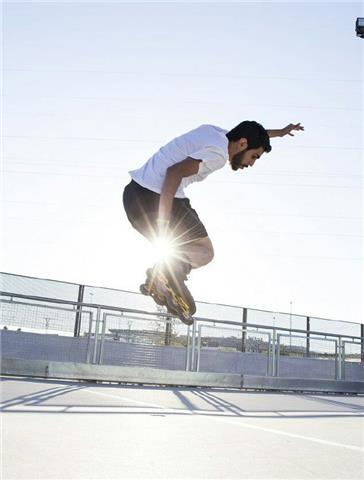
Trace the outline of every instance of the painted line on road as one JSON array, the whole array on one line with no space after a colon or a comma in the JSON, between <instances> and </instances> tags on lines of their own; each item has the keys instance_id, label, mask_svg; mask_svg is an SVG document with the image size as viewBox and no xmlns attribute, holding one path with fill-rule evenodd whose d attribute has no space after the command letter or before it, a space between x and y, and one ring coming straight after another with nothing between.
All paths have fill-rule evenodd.
<instances>
[{"instance_id":1,"label":"painted line on road","mask_svg":"<svg viewBox=\"0 0 364 480\"><path fill-rule=\"evenodd\" d=\"M200 416L223 417L230 417L235 419L244 418L283 418L282 412L276 411L250 411L237 413L227 410L206 410L178 408L161 408L156 406L145 408L129 406L98 406L48 405L28 405L25 403L22 404L0 407L0 411L4 413L11 412L56 413L102 413L143 414L180 415L190 416L195 415ZM326 416L335 417L339 416L364 418L364 414L345 412L310 412L310 417L319 416L319 417ZM295 411L295 419L305 418L305 415L300 415Z\"/></svg>"},{"instance_id":2,"label":"painted line on road","mask_svg":"<svg viewBox=\"0 0 364 480\"><path fill-rule=\"evenodd\" d=\"M227 420L229 419L220 418L216 415L211 415L211 414L216 412L209 412L210 416L209 418L214 418L222 422L231 424L237 426L258 430L283 436L287 436L292 438L304 440L335 447L344 448L355 451L364 452L364 448L351 445L347 445L341 443L318 439L314 437L305 436L291 433L279 430L256 426L240 422L237 418L235 421ZM167 407L147 402L133 401L136 403L142 403L153 407L157 407L163 409L167 412L168 411L172 411L175 409L168 409ZM122 399L129 401L131 400L124 397L120 397L115 395L105 394L101 392L97 392L89 390L93 393L95 393ZM199 415L203 416L200 410L187 410L193 415ZM348 416L362 417L362 415L356 413L352 414L349 412L344 412L349 414ZM234 418L236 418L236 414L234 414ZM159 412L163 414L163 411ZM310 416L312 413L310 411Z\"/></svg>"},{"instance_id":3,"label":"painted line on road","mask_svg":"<svg viewBox=\"0 0 364 480\"><path fill-rule=\"evenodd\" d=\"M146 406L157 408L168 409L168 407L164 406L165 405L155 404L150 402L146 402L132 399L127 397L124 397L116 395L108 394L110 393L99 392L89 389L83 391L89 392L94 394L108 397L117 399Z\"/></svg>"},{"instance_id":4,"label":"painted line on road","mask_svg":"<svg viewBox=\"0 0 364 480\"><path fill-rule=\"evenodd\" d=\"M261 427L243 422L241 422L237 419L233 421L227 419L217 418L218 421L241 427L253 429L275 434L289 437L297 439L309 441L335 447L344 448L351 450L360 452L364 452L364 448L330 441L326 440L319 439L314 437L305 436L291 433L280 430L263 427Z\"/></svg>"},{"instance_id":5,"label":"painted line on road","mask_svg":"<svg viewBox=\"0 0 364 480\"><path fill-rule=\"evenodd\" d=\"M196 409L189 410L172 409L162 405L138 400L102 392L98 392L88 389L83 391L106 397L108 397L149 407L154 410L148 411L143 411L130 407L99 407L98 412L107 410L115 412L117 408L124 413L143 413L152 414L157 412L160 414L180 414L190 416L197 416L212 419L239 427L246 428L288 437L312 442L334 447L343 448L354 451L360 452L364 452L364 448L312 437L295 434L280 430L257 426L241 421L241 417L237 417L237 413L225 411L194 410ZM83 412L92 413L93 408L95 412L95 407L86 407L58 406L36 406L18 405L5 409L10 412L25 411L52 413L60 412L79 413ZM363 417L363 415L356 413L344 412L340 412L340 416L345 414L349 417ZM235 419L233 421L226 418L221 418L221 414L225 416L230 415ZM275 413L279 416L279 412L269 412L271 415ZM310 416L314 412L309 412ZM260 412L254 412L255 415ZM329 414L331 412L324 412Z\"/></svg>"},{"instance_id":6,"label":"painted line on road","mask_svg":"<svg viewBox=\"0 0 364 480\"><path fill-rule=\"evenodd\" d=\"M364 412L354 411L356 412L338 411L322 411L318 410L314 411L307 411L303 416L302 411L277 411L267 410L251 411L247 412L242 411L238 414L239 416L250 415L258 416L260 415L265 416L268 414L273 415L275 414L280 417L286 417L297 416L299 419L306 415L313 416L329 416L336 415L352 417L364 417ZM136 400L126 397L111 394L102 392L97 392L90 389L84 390L84 391L121 400L128 402L134 403L156 408L160 408L170 412L175 411L181 412L181 409L174 409L164 405ZM235 418L237 414L227 409L218 411L214 410L208 410L192 409L187 411L194 414L205 413L215 413L220 414L221 412L225 415L228 413Z\"/></svg>"}]
</instances>

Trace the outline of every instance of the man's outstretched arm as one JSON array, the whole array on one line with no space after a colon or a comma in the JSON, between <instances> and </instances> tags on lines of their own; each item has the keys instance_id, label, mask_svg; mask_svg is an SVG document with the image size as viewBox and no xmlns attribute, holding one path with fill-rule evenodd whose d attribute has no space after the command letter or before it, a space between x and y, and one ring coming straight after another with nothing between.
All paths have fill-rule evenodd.
<instances>
[{"instance_id":1,"label":"man's outstretched arm","mask_svg":"<svg viewBox=\"0 0 364 480\"><path fill-rule=\"evenodd\" d=\"M303 131L304 127L299 123L297 124L290 124L285 127L286 128L271 130L267 130L268 134L270 138L275 137L282 137L286 135L295 136L291 132L294 130L299 131Z\"/></svg>"}]
</instances>

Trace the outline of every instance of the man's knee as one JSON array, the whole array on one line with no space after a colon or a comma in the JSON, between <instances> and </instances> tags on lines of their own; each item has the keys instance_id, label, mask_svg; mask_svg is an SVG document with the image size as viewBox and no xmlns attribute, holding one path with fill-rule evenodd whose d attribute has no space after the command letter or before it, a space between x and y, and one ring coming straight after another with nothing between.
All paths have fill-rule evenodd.
<instances>
[{"instance_id":1,"label":"man's knee","mask_svg":"<svg viewBox=\"0 0 364 480\"><path fill-rule=\"evenodd\" d=\"M206 263L210 263L213 260L214 256L214 249L212 244L210 240L209 246L208 244L206 247L205 253L206 257Z\"/></svg>"},{"instance_id":2,"label":"man's knee","mask_svg":"<svg viewBox=\"0 0 364 480\"><path fill-rule=\"evenodd\" d=\"M206 265L212 261L214 257L214 249L211 241L209 237L206 237L195 241L190 244L190 258L194 260L192 263L194 268L198 268L198 267Z\"/></svg>"}]
</instances>

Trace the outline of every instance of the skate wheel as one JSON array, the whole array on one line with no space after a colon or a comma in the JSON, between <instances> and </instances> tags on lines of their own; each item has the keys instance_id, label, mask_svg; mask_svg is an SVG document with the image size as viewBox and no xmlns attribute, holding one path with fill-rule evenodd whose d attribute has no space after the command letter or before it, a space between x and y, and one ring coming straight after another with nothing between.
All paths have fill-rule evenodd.
<instances>
[{"instance_id":1,"label":"skate wheel","mask_svg":"<svg viewBox=\"0 0 364 480\"><path fill-rule=\"evenodd\" d=\"M153 299L157 304L161 306L165 306L165 300L161 297L153 293L151 295Z\"/></svg>"},{"instance_id":2,"label":"skate wheel","mask_svg":"<svg viewBox=\"0 0 364 480\"><path fill-rule=\"evenodd\" d=\"M149 295L149 291L146 285L147 284L143 284L141 285L140 285L139 289L142 294L145 295Z\"/></svg>"},{"instance_id":3,"label":"skate wheel","mask_svg":"<svg viewBox=\"0 0 364 480\"><path fill-rule=\"evenodd\" d=\"M190 315L193 316L196 312L196 306L194 300L192 304L190 301L189 305L190 311Z\"/></svg>"},{"instance_id":4,"label":"skate wheel","mask_svg":"<svg viewBox=\"0 0 364 480\"><path fill-rule=\"evenodd\" d=\"M165 302L164 305L166 306L168 313L169 313L174 316L175 316L179 317L177 316L179 315L177 310L169 305L169 304Z\"/></svg>"},{"instance_id":5,"label":"skate wheel","mask_svg":"<svg viewBox=\"0 0 364 480\"><path fill-rule=\"evenodd\" d=\"M181 314L180 316L179 314L179 319L185 324L190 326L191 325L192 325L194 321L192 317L190 316L184 315L186 314Z\"/></svg>"}]
</instances>

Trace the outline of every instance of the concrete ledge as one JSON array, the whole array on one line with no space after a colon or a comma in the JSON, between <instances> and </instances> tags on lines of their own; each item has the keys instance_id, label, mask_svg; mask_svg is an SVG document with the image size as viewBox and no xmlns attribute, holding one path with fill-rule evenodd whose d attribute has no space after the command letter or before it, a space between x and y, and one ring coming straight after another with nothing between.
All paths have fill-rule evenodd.
<instances>
[{"instance_id":1,"label":"concrete ledge","mask_svg":"<svg viewBox=\"0 0 364 480\"><path fill-rule=\"evenodd\" d=\"M1 374L6 375L18 375L36 377L42 377L49 378L49 362L41 360L28 360L13 358L1 358Z\"/></svg>"},{"instance_id":2,"label":"concrete ledge","mask_svg":"<svg viewBox=\"0 0 364 480\"><path fill-rule=\"evenodd\" d=\"M179 386L195 386L235 388L241 388L241 375L237 374L211 373L202 373L159 369L144 367L130 367L86 364L82 363L43 361L32 361L20 359L12 359L6 358L2 360L1 369L1 374L6 375L16 375L36 377L69 379L82 380L111 381L126 383L155 384Z\"/></svg>"},{"instance_id":3,"label":"concrete ledge","mask_svg":"<svg viewBox=\"0 0 364 480\"><path fill-rule=\"evenodd\" d=\"M237 388L263 390L292 391L301 391L364 394L364 382L290 378L218 373L191 372L140 367L130 367L86 364L81 363L28 360L13 358L3 358L1 364L1 374L6 375L48 378L113 382L178 386L194 386L226 388Z\"/></svg>"},{"instance_id":4,"label":"concrete ledge","mask_svg":"<svg viewBox=\"0 0 364 480\"><path fill-rule=\"evenodd\" d=\"M242 375L242 388L257 389L262 389L300 391L322 392L343 393L364 393L364 382L358 381L345 381L321 379L309 379L277 377L270 377L247 375Z\"/></svg>"}]
</instances>

